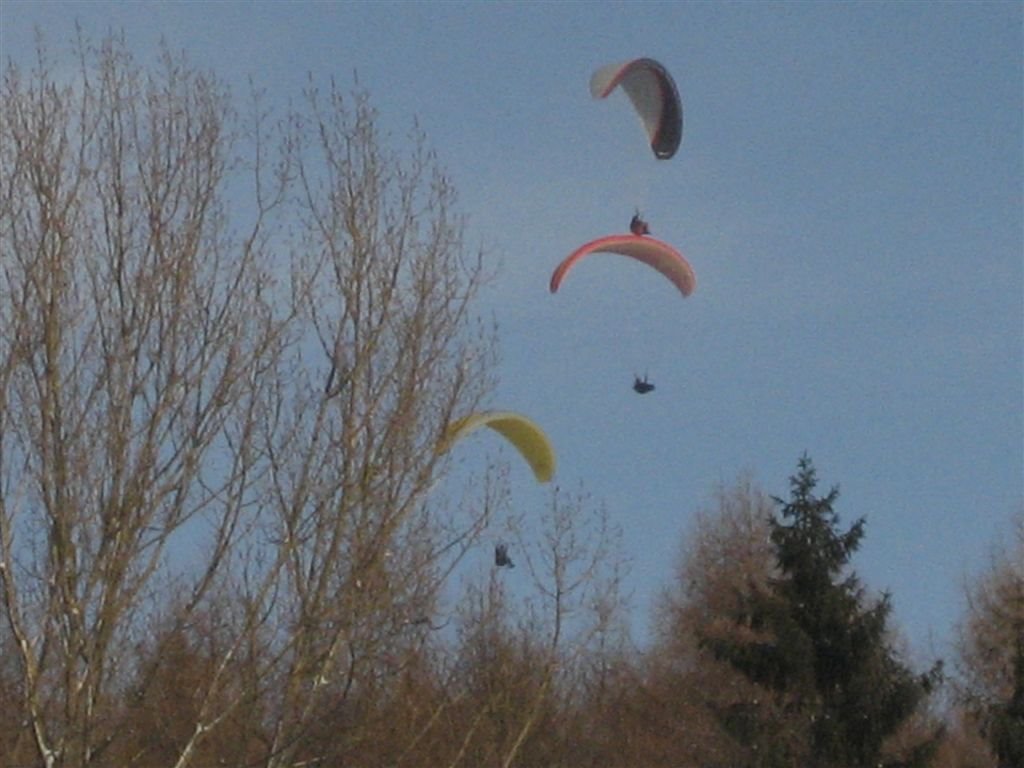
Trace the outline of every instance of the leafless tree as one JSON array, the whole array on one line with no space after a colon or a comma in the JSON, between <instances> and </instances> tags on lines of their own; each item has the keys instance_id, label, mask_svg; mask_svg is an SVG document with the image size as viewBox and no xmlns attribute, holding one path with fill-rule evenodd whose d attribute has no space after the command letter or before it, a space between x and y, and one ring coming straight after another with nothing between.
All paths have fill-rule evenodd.
<instances>
[{"instance_id":1,"label":"leafless tree","mask_svg":"<svg viewBox=\"0 0 1024 768\"><path fill-rule=\"evenodd\" d=\"M596 672L600 685L601 666L623 643L626 632L622 623L626 606L621 587L626 568L621 552L620 532L609 521L607 511L583 493L571 494L556 488L548 505L530 527L521 520L515 522L524 565L531 578L534 593L524 608L530 635L538 639L537 683L520 714L517 728L500 761L502 767L573 761L572 749L565 742L566 723ZM531 750L531 741L557 734L562 743L545 753ZM552 708L559 713L560 727L541 727ZM533 540L525 533L535 526L538 530Z\"/></svg>"},{"instance_id":2,"label":"leafless tree","mask_svg":"<svg viewBox=\"0 0 1024 768\"><path fill-rule=\"evenodd\" d=\"M242 120L220 82L166 51L151 70L136 63L122 39L110 38L97 48L78 42L78 65L70 79L50 63L42 46L35 68L6 67L0 115L0 583L5 626L15 647L18 720L27 724L35 760L46 766L99 764L119 749L131 711L123 697L157 689L176 658L198 664L186 728L172 739L166 763L184 766L252 697L259 697L262 765L293 765L314 721L367 689L410 649L409 627L432 615L439 586L487 520L489 506L478 497L454 514L430 494L446 465L433 449L449 420L474 408L491 387L493 329L475 322L470 306L484 276L481 257L465 248L453 188L417 131L404 154L390 151L366 95L309 89L302 108L274 124L257 96ZM210 641L199 654L190 644L203 626ZM147 664L134 648L155 641ZM254 683L240 687L242 669Z\"/></svg>"},{"instance_id":3,"label":"leafless tree","mask_svg":"<svg viewBox=\"0 0 1024 768\"><path fill-rule=\"evenodd\" d=\"M962 708L956 707L944 717L946 729L944 737L938 746L933 763L933 768L996 768L996 760L974 718Z\"/></svg>"},{"instance_id":4,"label":"leafless tree","mask_svg":"<svg viewBox=\"0 0 1024 768\"><path fill-rule=\"evenodd\" d=\"M493 766L572 764L579 759L571 740L577 730L567 725L575 715L573 701L603 635L613 635L622 620L619 589L622 567L616 532L608 525L604 512L581 496L571 496L556 490L544 511L512 523L514 542L509 548L517 567L509 570L488 564L486 577L469 583L459 601L454 642L435 666L436 691L427 717L421 716L412 742L397 763L402 765Z\"/></svg>"},{"instance_id":5,"label":"leafless tree","mask_svg":"<svg viewBox=\"0 0 1024 768\"><path fill-rule=\"evenodd\" d=\"M409 139L410 151L403 157L389 151L379 133L377 117L364 93L348 97L332 85L325 95L311 86L306 94L306 111L291 117L289 136L297 182L297 231L290 285L290 312L303 330L272 377L275 404L257 430L266 452L264 549L281 568L270 609L276 627L272 676L279 694L268 765L290 765L310 724L323 718L322 704L336 710L384 675L396 673L393 661L407 649L409 627L434 614L437 591L455 561L486 523L490 507L486 490L459 523L447 511L440 521L429 496L443 467L435 449L448 422L474 408L490 386L490 330L475 323L469 310L484 273L479 255L467 256L452 187L417 131Z\"/></svg>"},{"instance_id":6,"label":"leafless tree","mask_svg":"<svg viewBox=\"0 0 1024 768\"><path fill-rule=\"evenodd\" d=\"M989 568L967 587L967 611L959 629L957 661L958 680L957 693L965 724L980 731L990 742L993 754L1000 754L999 731L1015 727L1018 751L1024 743L1024 719L1020 714L1024 705L1024 509L1013 517L1011 535L995 550ZM1004 746L1002 752L1012 751Z\"/></svg>"},{"instance_id":7,"label":"leafless tree","mask_svg":"<svg viewBox=\"0 0 1024 768\"><path fill-rule=\"evenodd\" d=\"M775 511L771 498L758 487L749 476L740 476L733 486L721 486L716 490L713 505L698 510L694 523L685 534L674 581L662 594L657 609L657 630L659 642L682 659L693 652L694 628L705 627L736 611L743 596L753 590L763 589L768 579L775 575L774 551L771 542L768 521Z\"/></svg>"},{"instance_id":8,"label":"leafless tree","mask_svg":"<svg viewBox=\"0 0 1024 768\"><path fill-rule=\"evenodd\" d=\"M775 509L771 499L747 475L741 475L732 486L719 486L711 505L699 510L684 538L674 580L664 591L656 607L656 640L645 662L646 704L652 721L660 724L647 738L653 751L652 763L668 765L758 765L757 757L745 754L721 726L721 715L737 708L761 722L792 755L800 754L801 733L786 718L787 702L770 691L751 683L703 647L704 637L727 637L739 642L760 640L759 632L742 621L746 600L766 589L776 569L768 522Z\"/></svg>"},{"instance_id":9,"label":"leafless tree","mask_svg":"<svg viewBox=\"0 0 1024 768\"><path fill-rule=\"evenodd\" d=\"M222 189L231 162L227 96L214 79L186 68L170 55L146 78L119 42L110 39L98 51L81 50L81 66L69 83L60 82L42 52L31 74L9 65L4 80L0 161L4 183L0 205L0 296L0 571L5 619L16 641L23 685L22 709L44 765L91 764L118 733L110 706L131 633L139 623L155 574L166 572L176 541L204 529L208 543L183 582L195 606L210 588L249 498L251 425L258 389L255 375L274 353L276 328L254 296L265 272L257 240L234 243L227 230Z\"/></svg>"}]
</instances>

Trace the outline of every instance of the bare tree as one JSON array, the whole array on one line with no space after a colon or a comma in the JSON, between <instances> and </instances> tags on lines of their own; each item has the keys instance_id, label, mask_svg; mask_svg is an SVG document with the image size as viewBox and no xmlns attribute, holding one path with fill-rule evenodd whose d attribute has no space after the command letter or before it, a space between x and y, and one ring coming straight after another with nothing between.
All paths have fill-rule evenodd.
<instances>
[{"instance_id":1,"label":"bare tree","mask_svg":"<svg viewBox=\"0 0 1024 768\"><path fill-rule=\"evenodd\" d=\"M460 596L454 645L445 644L434 663L433 690L421 703L428 707L407 721L415 724L395 765L494 766L571 764L580 758L570 740L578 730L569 726L587 663L603 638L621 628L621 599L618 592L622 566L615 531L608 526L603 510L592 507L584 497L571 497L556 490L548 507L533 519L516 521L511 555L517 564L514 570L488 565L487 577L470 583Z\"/></svg>"},{"instance_id":2,"label":"bare tree","mask_svg":"<svg viewBox=\"0 0 1024 768\"><path fill-rule=\"evenodd\" d=\"M764 722L775 723L775 739L785 742L793 753L798 753L799 735L792 735L784 725L785 702L749 682L703 648L704 637L727 637L740 641L756 639L756 631L735 621L750 596L761 592L776 572L768 522L775 509L771 499L747 476L740 476L733 485L718 487L712 505L699 510L684 539L673 583L663 592L656 608L656 640L645 662L644 678L646 687L643 707L657 727L644 735L654 764L732 765L753 764L721 726L721 714L738 707Z\"/></svg>"},{"instance_id":3,"label":"bare tree","mask_svg":"<svg viewBox=\"0 0 1024 768\"><path fill-rule=\"evenodd\" d=\"M312 724L398 670L391 660L410 652L409 628L432 616L439 586L487 520L489 486L455 514L429 494L446 465L433 449L450 419L472 409L489 390L493 330L476 322L469 309L484 276L480 255L466 250L452 187L417 131L405 156L389 151L366 95L309 91L304 106L274 130L257 97L249 119L239 122L223 85L166 52L152 71L137 65L123 40L113 38L94 49L79 41L77 72L63 82L42 48L33 71L7 66L0 109L0 579L4 621L16 652L17 710L43 766L97 764L117 752L131 712L119 703L125 695L157 690L176 659L196 666L194 694L177 708L187 721L162 760L186 766L245 703L258 698L260 763L293 765ZM228 215L245 203L241 227ZM140 657L138 643L157 643Z\"/></svg>"},{"instance_id":4,"label":"bare tree","mask_svg":"<svg viewBox=\"0 0 1024 768\"><path fill-rule=\"evenodd\" d=\"M774 512L772 500L747 476L740 476L732 487L721 486L716 491L713 506L698 510L694 523L685 537L673 584L662 593L657 612L657 640L667 651L683 660L694 652L695 628L711 626L720 617L736 612L744 595L754 590L760 590L776 572L768 522Z\"/></svg>"},{"instance_id":5,"label":"bare tree","mask_svg":"<svg viewBox=\"0 0 1024 768\"><path fill-rule=\"evenodd\" d=\"M934 768L995 768L996 761L974 718L959 706L945 716L946 733L936 752L933 764Z\"/></svg>"},{"instance_id":6,"label":"bare tree","mask_svg":"<svg viewBox=\"0 0 1024 768\"><path fill-rule=\"evenodd\" d=\"M41 51L36 70L27 75L11 64L4 77L0 160L4 182L0 206L2 265L0 284L0 566L5 619L16 641L23 686L22 708L44 765L91 764L118 733L109 704L132 630L137 628L155 574L165 572L175 540L204 529L209 543L203 556L190 564L186 585L196 605L210 586L247 500L251 479L244 458L253 443L250 426L257 390L254 375L274 352L274 327L253 297L261 281L261 255L254 239L238 245L227 234L222 189L231 159L226 95L214 79L188 69L168 54L147 79L118 40L109 40L98 51L81 51L81 67L72 83L60 84Z\"/></svg>"},{"instance_id":7,"label":"bare tree","mask_svg":"<svg viewBox=\"0 0 1024 768\"><path fill-rule=\"evenodd\" d=\"M1024 510L1014 517L1012 534L1003 546L994 551L991 566L967 589L967 614L961 625L958 647L958 698L968 725L974 725L985 737L1000 766L1017 764L1024 753Z\"/></svg>"},{"instance_id":8,"label":"bare tree","mask_svg":"<svg viewBox=\"0 0 1024 768\"><path fill-rule=\"evenodd\" d=\"M596 505L584 494L571 495L556 488L546 509L532 525L517 521L524 564L532 579L535 595L525 606L533 636L544 639L538 647L537 683L520 716L514 737L505 749L500 764L504 767L570 760L574 757L564 743L566 723L593 670L588 667L591 662L601 663L609 645L618 646L626 634L622 622L625 604L621 589L625 566L620 550L620 531L610 524L605 508ZM563 743L541 752L531 749L532 743L557 735ZM559 712L560 728L541 727L551 710ZM538 527L537 541L531 546L525 532Z\"/></svg>"},{"instance_id":9,"label":"bare tree","mask_svg":"<svg viewBox=\"0 0 1024 768\"><path fill-rule=\"evenodd\" d=\"M446 511L439 520L429 495L443 466L434 448L451 419L474 409L489 387L490 345L488 329L475 323L469 309L483 276L480 255L466 257L453 189L417 131L404 158L388 150L378 132L377 116L362 92L348 98L332 85L326 96L309 87L305 112L291 117L290 137L297 181L297 233L289 295L296 322L303 330L273 377L274 406L258 429L269 460L265 485L267 538L261 545L282 568L270 609L278 628L272 674L279 694L268 765L290 765L310 724L323 719L322 704L336 710L382 675L397 673L380 659L401 656L410 625L434 614L436 593L453 564L486 523L489 506L486 496L459 522Z\"/></svg>"}]
</instances>

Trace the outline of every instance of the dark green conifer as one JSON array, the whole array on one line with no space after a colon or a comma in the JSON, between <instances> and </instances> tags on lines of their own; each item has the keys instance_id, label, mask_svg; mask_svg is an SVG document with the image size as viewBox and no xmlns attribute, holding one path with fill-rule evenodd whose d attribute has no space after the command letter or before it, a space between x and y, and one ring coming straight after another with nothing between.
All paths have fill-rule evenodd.
<instances>
[{"instance_id":1,"label":"dark green conifer","mask_svg":"<svg viewBox=\"0 0 1024 768\"><path fill-rule=\"evenodd\" d=\"M865 520L859 519L843 532L834 505L840 492L834 486L825 496L815 496L817 481L812 461L805 455L799 461L797 474L790 478L790 499L775 499L781 513L771 520L771 537L780 573L765 592L752 592L745 602L743 615L733 618L751 629L760 640L707 638L705 645L748 677L787 703L793 725L801 730L803 760L816 768L877 768L883 764L882 743L909 718L938 679L939 666L924 676L911 672L892 647L887 626L891 606L888 594L871 601L849 563L864 534ZM725 726L758 755L756 766L783 765L797 756L780 754L771 733L733 712L722 713ZM928 750L920 750L906 765L925 765Z\"/></svg>"}]
</instances>

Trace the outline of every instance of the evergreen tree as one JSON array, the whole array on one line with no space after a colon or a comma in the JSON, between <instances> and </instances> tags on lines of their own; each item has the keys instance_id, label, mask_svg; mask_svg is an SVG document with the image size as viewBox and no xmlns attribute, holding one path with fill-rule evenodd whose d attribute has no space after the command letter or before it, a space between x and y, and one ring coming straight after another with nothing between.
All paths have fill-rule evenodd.
<instances>
[{"instance_id":1,"label":"evergreen tree","mask_svg":"<svg viewBox=\"0 0 1024 768\"><path fill-rule=\"evenodd\" d=\"M801 763L818 768L875 768L883 764L882 743L906 721L929 692L939 676L939 666L926 675L915 675L900 659L890 644L886 627L891 608L889 595L870 601L857 576L847 567L864 534L865 519L859 519L843 532L834 506L840 492L835 487L823 496L815 496L817 481L812 461L805 455L799 461L797 474L790 478L790 500L774 499L782 511L769 522L780 575L763 590L750 592L736 620L750 629L750 635L731 640L706 638L706 647L787 704L792 726L801 730ZM738 711L722 713L725 726L757 755L754 766L792 765L796 755L784 748L794 743L792 732L782 740ZM925 765L926 749L897 765Z\"/></svg>"}]
</instances>

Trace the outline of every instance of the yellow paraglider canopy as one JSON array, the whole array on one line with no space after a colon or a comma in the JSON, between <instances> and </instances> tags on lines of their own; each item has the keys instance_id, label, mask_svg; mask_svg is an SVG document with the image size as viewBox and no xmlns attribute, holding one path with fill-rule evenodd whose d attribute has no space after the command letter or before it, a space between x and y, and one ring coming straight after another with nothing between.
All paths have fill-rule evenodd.
<instances>
[{"instance_id":1,"label":"yellow paraglider canopy","mask_svg":"<svg viewBox=\"0 0 1024 768\"><path fill-rule=\"evenodd\" d=\"M447 429L438 448L439 454L448 451L454 443L479 428L486 426L498 432L514 446L530 466L538 482L545 483L550 481L554 473L556 461L553 447L545 434L536 423L518 413L501 411L484 411L474 413L454 421Z\"/></svg>"}]
</instances>

